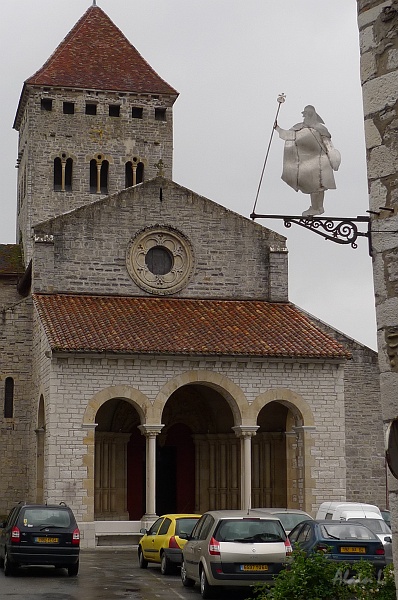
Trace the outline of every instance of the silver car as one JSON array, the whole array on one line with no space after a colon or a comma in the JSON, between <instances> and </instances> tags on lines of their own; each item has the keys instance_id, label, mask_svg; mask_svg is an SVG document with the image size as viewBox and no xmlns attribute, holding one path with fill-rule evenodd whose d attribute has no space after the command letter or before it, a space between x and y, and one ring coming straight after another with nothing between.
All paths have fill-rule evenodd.
<instances>
[{"instance_id":1,"label":"silver car","mask_svg":"<svg viewBox=\"0 0 398 600\"><path fill-rule=\"evenodd\" d=\"M249 586L259 582L272 582L273 578L284 568L290 557L292 549L280 520L272 515L253 511L209 511L203 515L194 528L183 550L181 573L182 583L187 588L199 582L202 599L211 598L220 586L230 587Z\"/></svg>"},{"instance_id":2,"label":"silver car","mask_svg":"<svg viewBox=\"0 0 398 600\"><path fill-rule=\"evenodd\" d=\"M308 520L312 518L309 514L304 511L299 509L281 508L254 508L253 510L264 512L271 514L279 518L287 534L298 524L304 520Z\"/></svg>"}]
</instances>

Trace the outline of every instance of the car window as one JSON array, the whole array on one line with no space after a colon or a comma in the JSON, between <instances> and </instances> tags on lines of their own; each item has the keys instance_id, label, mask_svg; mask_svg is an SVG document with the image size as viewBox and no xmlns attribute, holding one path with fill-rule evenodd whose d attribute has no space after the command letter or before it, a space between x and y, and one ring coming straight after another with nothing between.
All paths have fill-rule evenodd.
<instances>
[{"instance_id":1,"label":"car window","mask_svg":"<svg viewBox=\"0 0 398 600\"><path fill-rule=\"evenodd\" d=\"M16 507L14 507L10 512L7 518L6 522L6 526L13 525L17 513L19 509Z\"/></svg>"},{"instance_id":2,"label":"car window","mask_svg":"<svg viewBox=\"0 0 398 600\"><path fill-rule=\"evenodd\" d=\"M158 532L158 535L166 535L169 529L171 523L171 519L167 518L165 518Z\"/></svg>"},{"instance_id":3,"label":"car window","mask_svg":"<svg viewBox=\"0 0 398 600\"><path fill-rule=\"evenodd\" d=\"M241 541L254 539L257 542L277 542L284 541L286 537L281 524L278 520L270 520L255 518L243 518L241 519L225 519L221 521L214 535L216 541Z\"/></svg>"},{"instance_id":4,"label":"car window","mask_svg":"<svg viewBox=\"0 0 398 600\"><path fill-rule=\"evenodd\" d=\"M303 521L308 520L309 516L297 513L272 513L279 518L283 525L286 530L290 531L298 524Z\"/></svg>"},{"instance_id":5,"label":"car window","mask_svg":"<svg viewBox=\"0 0 398 600\"><path fill-rule=\"evenodd\" d=\"M160 526L163 521L163 518L161 517L154 522L148 531L147 535L155 535L157 532Z\"/></svg>"},{"instance_id":6,"label":"car window","mask_svg":"<svg viewBox=\"0 0 398 600\"><path fill-rule=\"evenodd\" d=\"M310 540L312 536L312 528L310 524L305 524L297 537L296 542L298 543L302 543Z\"/></svg>"},{"instance_id":7,"label":"car window","mask_svg":"<svg viewBox=\"0 0 398 600\"><path fill-rule=\"evenodd\" d=\"M52 526L66 528L70 526L71 522L69 511L63 509L40 507L25 508L21 513L20 521L25 527L42 526Z\"/></svg>"},{"instance_id":8,"label":"car window","mask_svg":"<svg viewBox=\"0 0 398 600\"><path fill-rule=\"evenodd\" d=\"M204 540L207 536L210 528L214 521L213 516L212 518L210 514L206 514L201 517L192 531L191 539L196 540L200 540L198 539Z\"/></svg>"},{"instance_id":9,"label":"car window","mask_svg":"<svg viewBox=\"0 0 398 600\"><path fill-rule=\"evenodd\" d=\"M293 530L295 531L291 531L289 535L289 538L291 542L297 542L297 539L300 534L301 530L302 530L303 526L298 526Z\"/></svg>"},{"instance_id":10,"label":"car window","mask_svg":"<svg viewBox=\"0 0 398 600\"><path fill-rule=\"evenodd\" d=\"M180 518L176 520L176 532L175 530L176 535L180 536L181 534L190 535L194 527L198 520L198 518Z\"/></svg>"},{"instance_id":11,"label":"car window","mask_svg":"<svg viewBox=\"0 0 398 600\"><path fill-rule=\"evenodd\" d=\"M353 523L349 524L346 521L345 523L331 524L321 526L321 530L324 538L343 539L353 539L370 540L375 538L375 535L368 529L358 524Z\"/></svg>"}]
</instances>

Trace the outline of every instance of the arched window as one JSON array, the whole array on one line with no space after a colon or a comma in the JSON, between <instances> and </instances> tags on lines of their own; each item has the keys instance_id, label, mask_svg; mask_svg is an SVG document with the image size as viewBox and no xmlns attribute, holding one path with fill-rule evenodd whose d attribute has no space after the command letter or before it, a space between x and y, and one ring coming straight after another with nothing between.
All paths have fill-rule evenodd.
<instances>
[{"instance_id":1,"label":"arched window","mask_svg":"<svg viewBox=\"0 0 398 600\"><path fill-rule=\"evenodd\" d=\"M72 191L72 179L73 161L71 158L67 158L67 155L63 153L60 157L56 157L54 160L54 191Z\"/></svg>"},{"instance_id":2,"label":"arched window","mask_svg":"<svg viewBox=\"0 0 398 600\"><path fill-rule=\"evenodd\" d=\"M142 162L138 162L138 159L134 158L133 161L126 162L125 169L125 187L127 188L135 185L144 181L144 165Z\"/></svg>"},{"instance_id":3,"label":"arched window","mask_svg":"<svg viewBox=\"0 0 398 600\"><path fill-rule=\"evenodd\" d=\"M5 385L4 408L4 418L13 418L14 393L14 379L8 376L5 380Z\"/></svg>"},{"instance_id":4,"label":"arched window","mask_svg":"<svg viewBox=\"0 0 398 600\"><path fill-rule=\"evenodd\" d=\"M101 155L98 155L96 159L92 159L90 162L90 193L95 193L108 194L109 161L103 159Z\"/></svg>"}]
</instances>

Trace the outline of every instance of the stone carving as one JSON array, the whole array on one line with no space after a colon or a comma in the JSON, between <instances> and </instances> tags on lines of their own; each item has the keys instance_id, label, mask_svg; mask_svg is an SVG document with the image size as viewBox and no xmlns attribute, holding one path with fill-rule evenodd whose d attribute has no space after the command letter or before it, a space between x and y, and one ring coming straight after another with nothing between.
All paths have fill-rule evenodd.
<instances>
[{"instance_id":1,"label":"stone carving","mask_svg":"<svg viewBox=\"0 0 398 600\"><path fill-rule=\"evenodd\" d=\"M393 0L392 4L383 8L374 25L374 37L377 47L375 51L377 55L381 55L385 50L393 45L392 39L397 36L398 30L398 0Z\"/></svg>"},{"instance_id":2,"label":"stone carving","mask_svg":"<svg viewBox=\"0 0 398 600\"><path fill-rule=\"evenodd\" d=\"M311 104L303 109L303 122L297 124L288 130L281 129L276 121L274 126L279 135L285 142L282 179L296 191L300 191L311 196L311 205L301 216L312 216L324 214L323 202L325 189L336 189L333 171L337 171L340 165L341 159L340 153L334 147L331 141L331 136L323 121Z\"/></svg>"},{"instance_id":3,"label":"stone carving","mask_svg":"<svg viewBox=\"0 0 398 600\"><path fill-rule=\"evenodd\" d=\"M398 372L398 327L388 327L385 331L385 336L387 347L387 353L392 371Z\"/></svg>"}]
</instances>

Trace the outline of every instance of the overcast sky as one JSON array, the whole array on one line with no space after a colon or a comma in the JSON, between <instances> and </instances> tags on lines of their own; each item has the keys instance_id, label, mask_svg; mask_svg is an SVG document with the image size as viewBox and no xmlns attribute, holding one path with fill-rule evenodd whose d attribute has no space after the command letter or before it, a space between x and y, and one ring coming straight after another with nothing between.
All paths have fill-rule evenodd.
<instances>
[{"instance_id":1,"label":"overcast sky","mask_svg":"<svg viewBox=\"0 0 398 600\"><path fill-rule=\"evenodd\" d=\"M335 177L337 189L325 193L325 215L351 217L366 215L368 204L362 100L359 71L359 47L355 0L286 0L279 2L255 0L97 0L97 4L103 9L160 76L181 93L174 107L174 159L173 180L246 217L251 215L277 108L277 96L283 91L288 98L281 108L278 121L281 127L288 128L301 120L301 112L306 104L313 104L331 133L333 142L342 154L342 164ZM286 236L289 252L290 300L317 317L363 343L376 349L376 331L372 272L366 238L359 238L357 249L332 243L296 225L287 230L280 220L258 220L261 224ZM1 116L0 127L2 196L1 200L0 243L15 243L17 133L12 127L23 82L42 65L90 5L93 0L13 0L2 5L1 34ZM309 196L295 192L281 180L283 143L276 134L273 139L256 210L260 214L298 215L309 206Z\"/></svg>"}]
</instances>

